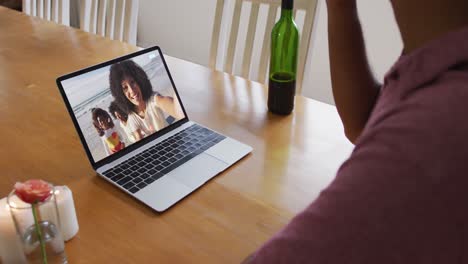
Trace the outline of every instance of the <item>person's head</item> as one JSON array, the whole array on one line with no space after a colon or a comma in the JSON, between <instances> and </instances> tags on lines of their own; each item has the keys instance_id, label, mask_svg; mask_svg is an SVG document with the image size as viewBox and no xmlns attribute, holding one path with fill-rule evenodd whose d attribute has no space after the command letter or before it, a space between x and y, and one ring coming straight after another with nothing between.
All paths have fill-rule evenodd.
<instances>
[{"instance_id":1,"label":"person's head","mask_svg":"<svg viewBox=\"0 0 468 264\"><path fill-rule=\"evenodd\" d=\"M128 118L128 114L120 108L117 102L116 101L112 101L109 107L109 111L112 116L117 119L118 119L123 122L127 122Z\"/></svg>"},{"instance_id":2,"label":"person's head","mask_svg":"<svg viewBox=\"0 0 468 264\"><path fill-rule=\"evenodd\" d=\"M126 60L112 65L110 69L110 76L109 76L111 92L116 101L124 112L129 113L136 110L138 106L150 99L153 93L152 87L147 75L141 67L131 60Z\"/></svg>"},{"instance_id":3,"label":"person's head","mask_svg":"<svg viewBox=\"0 0 468 264\"><path fill-rule=\"evenodd\" d=\"M409 52L422 46L428 42L447 33L461 28L468 25L468 0L390 0L394 10L396 20L399 27L405 48L405 52Z\"/></svg>"},{"instance_id":4,"label":"person's head","mask_svg":"<svg viewBox=\"0 0 468 264\"><path fill-rule=\"evenodd\" d=\"M115 127L111 117L108 113L108 112L100 108L93 108L92 111L92 116L93 124L99 135L99 136L103 136L105 130Z\"/></svg>"}]
</instances>

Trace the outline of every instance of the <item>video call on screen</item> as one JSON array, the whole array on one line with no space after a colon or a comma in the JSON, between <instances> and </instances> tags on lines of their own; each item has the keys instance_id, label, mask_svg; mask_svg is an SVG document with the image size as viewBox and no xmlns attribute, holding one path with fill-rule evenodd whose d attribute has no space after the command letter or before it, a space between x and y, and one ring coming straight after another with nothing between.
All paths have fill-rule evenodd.
<instances>
[{"instance_id":1,"label":"video call on screen","mask_svg":"<svg viewBox=\"0 0 468 264\"><path fill-rule=\"evenodd\" d=\"M133 58L100 68L66 80L62 81L62 85L66 94L95 163L154 133L185 117L182 108L158 51L152 51Z\"/></svg>"}]
</instances>

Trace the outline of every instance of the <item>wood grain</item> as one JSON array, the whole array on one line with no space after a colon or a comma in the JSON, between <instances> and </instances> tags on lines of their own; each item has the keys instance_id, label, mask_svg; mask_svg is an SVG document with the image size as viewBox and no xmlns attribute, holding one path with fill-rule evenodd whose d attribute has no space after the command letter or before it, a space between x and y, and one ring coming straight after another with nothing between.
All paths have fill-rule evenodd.
<instances>
[{"instance_id":1,"label":"wood grain","mask_svg":"<svg viewBox=\"0 0 468 264\"><path fill-rule=\"evenodd\" d=\"M0 7L0 137L2 141L0 151L0 197L6 196L15 182L33 178L41 178L58 185L68 185L74 194L80 229L78 235L66 244L66 252L71 263L238 263L280 229L298 212L307 206L332 180L339 166L350 153L352 146L345 139L339 119L334 107L298 96L294 113L286 117L275 116L268 113L266 106L267 91L263 85L168 56L167 61L190 118L250 145L254 148L253 153L208 183L165 213L158 214L98 177L90 166L55 83L58 76L135 51L136 47L35 18Z\"/></svg>"}]
</instances>

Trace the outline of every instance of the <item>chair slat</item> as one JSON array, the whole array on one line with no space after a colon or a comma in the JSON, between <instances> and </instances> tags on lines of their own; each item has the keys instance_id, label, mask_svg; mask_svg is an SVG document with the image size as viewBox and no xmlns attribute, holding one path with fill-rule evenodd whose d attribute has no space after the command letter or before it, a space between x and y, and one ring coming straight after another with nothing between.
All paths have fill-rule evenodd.
<instances>
[{"instance_id":1,"label":"chair slat","mask_svg":"<svg viewBox=\"0 0 468 264\"><path fill-rule=\"evenodd\" d=\"M57 23L61 23L61 16L63 9L63 1L61 0L59 0L57 1L58 5L58 10Z\"/></svg>"},{"instance_id":2,"label":"chair slat","mask_svg":"<svg viewBox=\"0 0 468 264\"><path fill-rule=\"evenodd\" d=\"M297 9L306 10L308 12L311 10L309 9L311 6L310 4L312 1L313 5L316 5L316 1L318 0L295 0L294 3L294 8Z\"/></svg>"},{"instance_id":3,"label":"chair slat","mask_svg":"<svg viewBox=\"0 0 468 264\"><path fill-rule=\"evenodd\" d=\"M22 0L22 12L23 12L29 15L31 14L31 8L30 1L32 0Z\"/></svg>"},{"instance_id":4,"label":"chair slat","mask_svg":"<svg viewBox=\"0 0 468 264\"><path fill-rule=\"evenodd\" d=\"M97 25L98 7L98 1L100 0L91 0L90 13L90 21L89 32L96 34L97 30Z\"/></svg>"},{"instance_id":5,"label":"chair slat","mask_svg":"<svg viewBox=\"0 0 468 264\"><path fill-rule=\"evenodd\" d=\"M58 0L52 0L51 3L51 21L58 22L58 15L59 17L58 8Z\"/></svg>"},{"instance_id":6,"label":"chair slat","mask_svg":"<svg viewBox=\"0 0 468 264\"><path fill-rule=\"evenodd\" d=\"M37 10L36 12L36 16L42 18L44 18L44 4L42 0L37 0L36 5Z\"/></svg>"},{"instance_id":7,"label":"chair slat","mask_svg":"<svg viewBox=\"0 0 468 264\"><path fill-rule=\"evenodd\" d=\"M31 15L33 16L37 16L37 4L36 0L31 0L30 3Z\"/></svg>"},{"instance_id":8,"label":"chair slat","mask_svg":"<svg viewBox=\"0 0 468 264\"><path fill-rule=\"evenodd\" d=\"M111 38L109 39L114 39L115 20L116 8L116 0L109 0L108 8L106 18L106 34L105 32L106 37Z\"/></svg>"},{"instance_id":9,"label":"chair slat","mask_svg":"<svg viewBox=\"0 0 468 264\"><path fill-rule=\"evenodd\" d=\"M209 66L210 67L214 69L216 68L216 63L218 50L220 35L221 26L222 22L222 18L225 2L224 0L217 0L213 29L212 34L212 38L210 51Z\"/></svg>"},{"instance_id":10,"label":"chair slat","mask_svg":"<svg viewBox=\"0 0 468 264\"><path fill-rule=\"evenodd\" d=\"M123 25L125 14L125 7L124 9L125 4L125 0L116 0L115 18L114 23L115 23L114 34L114 39L122 41L123 39L123 30L124 26Z\"/></svg>"},{"instance_id":11,"label":"chair slat","mask_svg":"<svg viewBox=\"0 0 468 264\"><path fill-rule=\"evenodd\" d=\"M89 32L89 24L91 13L90 4L91 6L91 0L81 0L80 3L80 10L79 15L80 13L80 20L79 18L80 24L80 28L85 31ZM52 0L55 1L57 0Z\"/></svg>"},{"instance_id":12,"label":"chair slat","mask_svg":"<svg viewBox=\"0 0 468 264\"><path fill-rule=\"evenodd\" d=\"M70 1L68 0L61 0L61 9L59 23L68 26L70 26Z\"/></svg>"},{"instance_id":13,"label":"chair slat","mask_svg":"<svg viewBox=\"0 0 468 264\"><path fill-rule=\"evenodd\" d=\"M139 2L138 0L126 0L125 5L125 15L123 33L123 41L136 45L136 40L137 30L136 32L138 16Z\"/></svg>"},{"instance_id":14,"label":"chair slat","mask_svg":"<svg viewBox=\"0 0 468 264\"><path fill-rule=\"evenodd\" d=\"M240 0L235 0L235 6L232 20L231 29L229 40L227 53L224 70L229 73L233 73L233 64L236 44L237 40L239 25L241 11L242 5L242 1Z\"/></svg>"},{"instance_id":15,"label":"chair slat","mask_svg":"<svg viewBox=\"0 0 468 264\"><path fill-rule=\"evenodd\" d=\"M96 20L97 20L96 25L97 23L96 29L96 33L102 36L105 36L105 30L106 22L105 24L107 5L107 0L99 0Z\"/></svg>"},{"instance_id":16,"label":"chair slat","mask_svg":"<svg viewBox=\"0 0 468 264\"><path fill-rule=\"evenodd\" d=\"M253 47L255 36L257 25L258 16L259 10L259 3L252 3L248 28L245 47L244 49L244 53L242 65L242 69L241 76L248 79L249 77L252 57Z\"/></svg>"},{"instance_id":17,"label":"chair slat","mask_svg":"<svg viewBox=\"0 0 468 264\"><path fill-rule=\"evenodd\" d=\"M46 20L50 20L51 18L51 0L44 0L44 17Z\"/></svg>"},{"instance_id":18,"label":"chair slat","mask_svg":"<svg viewBox=\"0 0 468 264\"><path fill-rule=\"evenodd\" d=\"M280 5L277 5L273 4L269 6L268 15L266 23L266 27L264 35L262 50L260 60L260 65L257 82L258 81L262 83L264 83L265 82L265 78L268 66L268 61L270 53L271 33L272 29L274 25L278 7Z\"/></svg>"},{"instance_id":19,"label":"chair slat","mask_svg":"<svg viewBox=\"0 0 468 264\"><path fill-rule=\"evenodd\" d=\"M302 94L302 83L304 75L305 65L306 60L308 56L309 47L311 34L313 26L315 15L317 0L310 0L309 4L310 6L308 10L311 10L306 13L303 30L302 31L303 33L301 37L299 49L298 67L297 71L296 82L296 94Z\"/></svg>"}]
</instances>

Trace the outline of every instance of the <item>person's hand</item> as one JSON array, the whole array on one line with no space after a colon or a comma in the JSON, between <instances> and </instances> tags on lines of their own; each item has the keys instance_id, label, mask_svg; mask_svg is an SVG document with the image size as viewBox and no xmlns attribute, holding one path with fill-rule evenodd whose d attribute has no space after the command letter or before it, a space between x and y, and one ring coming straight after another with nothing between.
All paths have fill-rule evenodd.
<instances>
[{"instance_id":1,"label":"person's hand","mask_svg":"<svg viewBox=\"0 0 468 264\"><path fill-rule=\"evenodd\" d=\"M180 119L184 117L183 113L178 105L175 101L173 97L167 96L157 95L155 99L157 105L165 112L177 119Z\"/></svg>"},{"instance_id":2,"label":"person's hand","mask_svg":"<svg viewBox=\"0 0 468 264\"><path fill-rule=\"evenodd\" d=\"M138 141L142 139L143 137L144 139L143 131L142 133L141 129L138 129L132 133L136 141Z\"/></svg>"}]
</instances>

